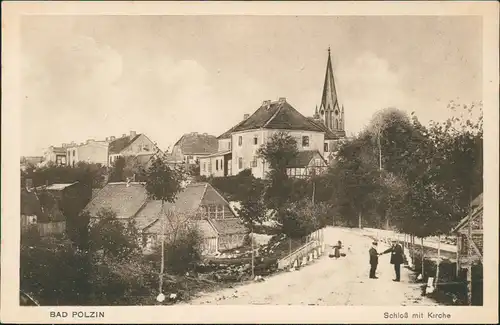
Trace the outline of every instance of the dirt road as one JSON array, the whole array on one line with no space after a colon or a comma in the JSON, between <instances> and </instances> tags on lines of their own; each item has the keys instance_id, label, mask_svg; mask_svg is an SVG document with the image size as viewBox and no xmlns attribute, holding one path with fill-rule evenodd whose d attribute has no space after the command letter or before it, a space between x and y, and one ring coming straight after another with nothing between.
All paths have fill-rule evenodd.
<instances>
[{"instance_id":1,"label":"dirt road","mask_svg":"<svg viewBox=\"0 0 500 325\"><path fill-rule=\"evenodd\" d=\"M257 282L239 286L234 288L201 295L192 300L189 304L219 304L230 305L253 304L290 305L325 305L329 306L340 305L371 306L432 305L438 305L426 297L422 297L419 285L409 282L409 270L401 268L401 282L393 282L394 271L389 262L390 254L379 257L378 279L369 279L368 250L372 241L368 238L361 236L354 231L335 228L327 228L324 233L326 245L333 244L340 240L345 246L344 252L348 255L337 260L328 257L328 252L310 264L296 271L283 273L268 277L262 282ZM388 248L381 243L379 251Z\"/></svg>"}]
</instances>

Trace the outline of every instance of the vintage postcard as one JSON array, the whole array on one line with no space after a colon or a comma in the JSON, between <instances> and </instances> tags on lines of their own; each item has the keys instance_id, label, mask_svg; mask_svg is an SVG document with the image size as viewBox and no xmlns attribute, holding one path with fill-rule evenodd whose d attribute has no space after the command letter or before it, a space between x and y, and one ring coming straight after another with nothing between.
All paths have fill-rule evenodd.
<instances>
[{"instance_id":1,"label":"vintage postcard","mask_svg":"<svg viewBox=\"0 0 500 325\"><path fill-rule=\"evenodd\" d=\"M498 323L498 194L499 42L498 2L167 2L2 2L2 132L1 323L385 323Z\"/></svg>"}]
</instances>

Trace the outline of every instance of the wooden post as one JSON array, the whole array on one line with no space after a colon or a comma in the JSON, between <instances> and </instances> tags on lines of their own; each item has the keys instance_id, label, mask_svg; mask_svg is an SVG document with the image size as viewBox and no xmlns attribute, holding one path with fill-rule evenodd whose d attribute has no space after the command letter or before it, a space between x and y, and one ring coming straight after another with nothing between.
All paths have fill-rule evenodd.
<instances>
[{"instance_id":1,"label":"wooden post","mask_svg":"<svg viewBox=\"0 0 500 325\"><path fill-rule=\"evenodd\" d=\"M253 280L255 276L254 271L254 257L255 259L254 246L253 230L253 226L252 225L251 234L251 238L250 236L251 244L251 248L252 252L251 257L251 270L252 280Z\"/></svg>"},{"instance_id":2,"label":"wooden post","mask_svg":"<svg viewBox=\"0 0 500 325\"><path fill-rule=\"evenodd\" d=\"M437 259L435 280L435 286L433 286L437 289L439 284L439 280L440 262L440 257L441 249L440 251L441 241L441 237L442 236L438 235L438 254Z\"/></svg>"},{"instance_id":3,"label":"wooden post","mask_svg":"<svg viewBox=\"0 0 500 325\"><path fill-rule=\"evenodd\" d=\"M472 199L470 199L469 202L469 212L468 221L467 244L467 264L468 262L467 269L467 292L468 304L472 306L472 248L472 213L472 205L471 203Z\"/></svg>"},{"instance_id":4,"label":"wooden post","mask_svg":"<svg viewBox=\"0 0 500 325\"><path fill-rule=\"evenodd\" d=\"M456 259L456 277L458 277L460 269L460 260L461 244L461 240L462 238L459 232L456 236L456 242L457 240L456 248L457 246Z\"/></svg>"},{"instance_id":5,"label":"wooden post","mask_svg":"<svg viewBox=\"0 0 500 325\"><path fill-rule=\"evenodd\" d=\"M424 279L424 258L425 260L424 255L424 247L423 238L421 238L421 249L422 253L421 260L422 272L421 270L422 280Z\"/></svg>"}]
</instances>

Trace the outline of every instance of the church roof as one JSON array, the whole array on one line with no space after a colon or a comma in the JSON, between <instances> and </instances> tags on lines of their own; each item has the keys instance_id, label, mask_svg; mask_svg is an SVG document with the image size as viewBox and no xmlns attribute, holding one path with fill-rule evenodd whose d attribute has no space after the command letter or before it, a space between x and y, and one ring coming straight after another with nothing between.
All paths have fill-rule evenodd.
<instances>
[{"instance_id":1,"label":"church roof","mask_svg":"<svg viewBox=\"0 0 500 325\"><path fill-rule=\"evenodd\" d=\"M303 130L308 131L324 132L323 129L305 117L283 99L279 101L271 102L264 102L262 106L255 111L252 115L219 137L220 139L228 133L243 131L262 128L267 129Z\"/></svg>"}]
</instances>

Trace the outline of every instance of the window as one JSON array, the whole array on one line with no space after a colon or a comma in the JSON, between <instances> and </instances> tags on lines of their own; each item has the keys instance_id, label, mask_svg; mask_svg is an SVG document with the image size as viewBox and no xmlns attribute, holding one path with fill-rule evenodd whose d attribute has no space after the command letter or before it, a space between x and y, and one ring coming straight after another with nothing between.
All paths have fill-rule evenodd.
<instances>
[{"instance_id":1,"label":"window","mask_svg":"<svg viewBox=\"0 0 500 325\"><path fill-rule=\"evenodd\" d=\"M243 160L241 156L239 159L238 157L238 168L241 169L243 168Z\"/></svg>"},{"instance_id":2,"label":"window","mask_svg":"<svg viewBox=\"0 0 500 325\"><path fill-rule=\"evenodd\" d=\"M222 205L217 205L216 208L216 219L223 219L224 217L224 206Z\"/></svg>"},{"instance_id":3,"label":"window","mask_svg":"<svg viewBox=\"0 0 500 325\"><path fill-rule=\"evenodd\" d=\"M257 145L258 144L258 140L257 136L254 136L254 145Z\"/></svg>"},{"instance_id":4,"label":"window","mask_svg":"<svg viewBox=\"0 0 500 325\"><path fill-rule=\"evenodd\" d=\"M73 157L75 157L76 152L77 151L73 150Z\"/></svg>"},{"instance_id":5,"label":"window","mask_svg":"<svg viewBox=\"0 0 500 325\"><path fill-rule=\"evenodd\" d=\"M258 158L254 157L251 164L252 167L257 167L257 159Z\"/></svg>"},{"instance_id":6,"label":"window","mask_svg":"<svg viewBox=\"0 0 500 325\"><path fill-rule=\"evenodd\" d=\"M242 146L242 136L239 136L238 141L238 145L241 146Z\"/></svg>"},{"instance_id":7,"label":"window","mask_svg":"<svg viewBox=\"0 0 500 325\"><path fill-rule=\"evenodd\" d=\"M334 124L335 122L335 129L338 129L338 120L335 120Z\"/></svg>"},{"instance_id":8,"label":"window","mask_svg":"<svg viewBox=\"0 0 500 325\"><path fill-rule=\"evenodd\" d=\"M328 149L328 143L324 143L324 151L327 152L328 152L329 147Z\"/></svg>"},{"instance_id":9,"label":"window","mask_svg":"<svg viewBox=\"0 0 500 325\"><path fill-rule=\"evenodd\" d=\"M212 173L212 164L210 160L208 163L208 172L211 173Z\"/></svg>"},{"instance_id":10,"label":"window","mask_svg":"<svg viewBox=\"0 0 500 325\"><path fill-rule=\"evenodd\" d=\"M309 136L303 136L302 139L302 146L305 147L309 147Z\"/></svg>"},{"instance_id":11,"label":"window","mask_svg":"<svg viewBox=\"0 0 500 325\"><path fill-rule=\"evenodd\" d=\"M233 143L229 142L228 145L228 150L231 150L231 144Z\"/></svg>"},{"instance_id":12,"label":"window","mask_svg":"<svg viewBox=\"0 0 500 325\"><path fill-rule=\"evenodd\" d=\"M219 169L219 160L216 160L216 171L220 170Z\"/></svg>"},{"instance_id":13,"label":"window","mask_svg":"<svg viewBox=\"0 0 500 325\"><path fill-rule=\"evenodd\" d=\"M144 144L144 148L143 146L144 151L149 151L149 145L148 144Z\"/></svg>"},{"instance_id":14,"label":"window","mask_svg":"<svg viewBox=\"0 0 500 325\"><path fill-rule=\"evenodd\" d=\"M205 173L206 169L206 163L203 163L203 170Z\"/></svg>"}]
</instances>

